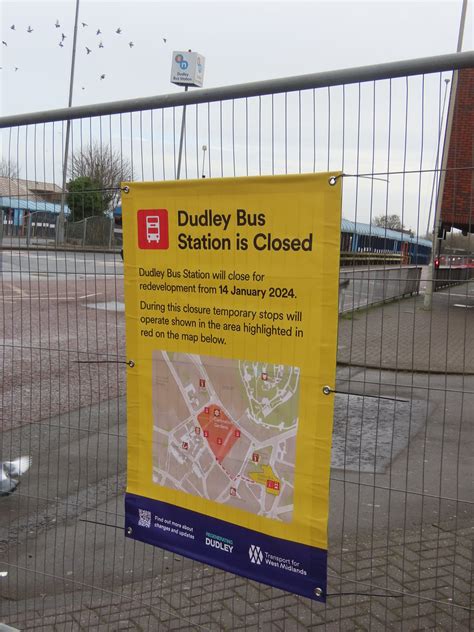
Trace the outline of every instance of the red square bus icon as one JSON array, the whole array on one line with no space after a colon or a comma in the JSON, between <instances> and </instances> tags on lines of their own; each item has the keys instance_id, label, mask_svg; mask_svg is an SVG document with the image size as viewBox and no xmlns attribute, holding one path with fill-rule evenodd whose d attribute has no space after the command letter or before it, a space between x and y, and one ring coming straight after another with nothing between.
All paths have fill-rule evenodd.
<instances>
[{"instance_id":1,"label":"red square bus icon","mask_svg":"<svg viewBox=\"0 0 474 632\"><path fill-rule=\"evenodd\" d=\"M169 245L168 218L168 211L165 209L156 209L150 210L140 210L137 212L138 232L138 245L140 249L168 249Z\"/></svg>"}]
</instances>

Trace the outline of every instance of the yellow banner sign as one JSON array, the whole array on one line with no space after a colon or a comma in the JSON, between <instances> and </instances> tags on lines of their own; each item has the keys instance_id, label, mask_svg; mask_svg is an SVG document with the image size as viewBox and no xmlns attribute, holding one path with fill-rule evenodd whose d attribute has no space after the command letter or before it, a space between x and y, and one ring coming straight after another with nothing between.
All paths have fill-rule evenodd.
<instances>
[{"instance_id":1,"label":"yellow banner sign","mask_svg":"<svg viewBox=\"0 0 474 632\"><path fill-rule=\"evenodd\" d=\"M123 216L127 357L134 364L128 368L127 391L128 431L128 478L126 502L126 524L129 537L140 539L214 565L316 599L325 599L329 473L334 398L323 393L324 386L333 387L335 379L341 207L341 180L337 174L322 174L129 184L123 196Z\"/></svg>"}]
</instances>

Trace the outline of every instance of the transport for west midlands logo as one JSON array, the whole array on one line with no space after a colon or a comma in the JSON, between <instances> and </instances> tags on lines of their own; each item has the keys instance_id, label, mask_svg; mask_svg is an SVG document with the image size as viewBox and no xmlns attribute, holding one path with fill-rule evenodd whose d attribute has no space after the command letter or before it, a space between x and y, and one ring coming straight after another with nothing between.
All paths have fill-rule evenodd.
<instances>
[{"instance_id":1,"label":"transport for west midlands logo","mask_svg":"<svg viewBox=\"0 0 474 632\"><path fill-rule=\"evenodd\" d=\"M255 564L259 565L262 563L263 559L263 555L261 550L259 546L254 545L250 545L249 552L249 557L251 562Z\"/></svg>"}]
</instances>

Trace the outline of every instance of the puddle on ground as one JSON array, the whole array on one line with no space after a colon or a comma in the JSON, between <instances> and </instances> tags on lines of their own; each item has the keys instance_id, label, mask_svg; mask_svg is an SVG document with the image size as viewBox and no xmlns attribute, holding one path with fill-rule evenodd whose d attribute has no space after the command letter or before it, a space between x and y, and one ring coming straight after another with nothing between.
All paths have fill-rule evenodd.
<instances>
[{"instance_id":1,"label":"puddle on ground","mask_svg":"<svg viewBox=\"0 0 474 632\"><path fill-rule=\"evenodd\" d=\"M335 400L332 454L332 468L343 469L359 472L384 472L401 451L405 449L409 442L425 425L427 413L426 402L417 400L407 401L392 401L352 394L336 394Z\"/></svg>"}]
</instances>

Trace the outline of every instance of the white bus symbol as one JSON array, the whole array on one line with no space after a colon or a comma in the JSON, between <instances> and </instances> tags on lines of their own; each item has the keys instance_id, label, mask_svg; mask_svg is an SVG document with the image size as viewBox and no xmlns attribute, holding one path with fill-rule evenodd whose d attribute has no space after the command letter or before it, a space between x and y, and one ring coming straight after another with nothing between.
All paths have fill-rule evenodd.
<instances>
[{"instance_id":1,"label":"white bus symbol","mask_svg":"<svg viewBox=\"0 0 474 632\"><path fill-rule=\"evenodd\" d=\"M160 243L160 218L157 216L146 216L146 239L148 243L155 242Z\"/></svg>"}]
</instances>

